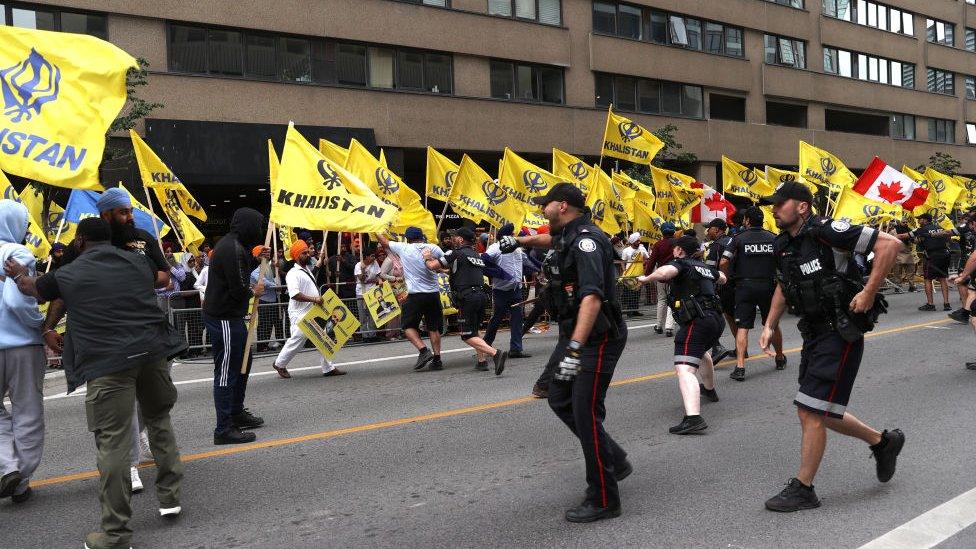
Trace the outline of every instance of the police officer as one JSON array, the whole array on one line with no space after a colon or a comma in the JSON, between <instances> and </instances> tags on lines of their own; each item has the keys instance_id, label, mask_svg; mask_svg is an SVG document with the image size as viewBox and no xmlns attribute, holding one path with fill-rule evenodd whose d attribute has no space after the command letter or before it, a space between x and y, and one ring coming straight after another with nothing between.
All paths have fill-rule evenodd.
<instances>
[{"instance_id":1,"label":"police officer","mask_svg":"<svg viewBox=\"0 0 976 549\"><path fill-rule=\"evenodd\" d=\"M744 229L734 237L731 245L724 252L720 266L723 272L734 281L734 316L736 327L736 366L730 375L731 380L745 381L744 363L748 344L748 333L754 326L757 307L760 311L763 322L768 318L775 282L776 265L773 253L774 234L762 228L764 217L763 211L757 207L751 207L744 212L743 224ZM776 352L775 364L778 371L785 368L787 360L782 351L782 334L778 327L773 336L772 342Z\"/></svg>"},{"instance_id":2,"label":"police officer","mask_svg":"<svg viewBox=\"0 0 976 549\"><path fill-rule=\"evenodd\" d=\"M580 505L567 511L564 518L571 522L588 522L619 516L621 510L617 482L633 472L625 453L603 428L605 413L604 399L617 362L626 344L627 330L616 295L616 272L613 264L614 252L609 239L593 223L582 192L570 183L559 183L544 196L532 200L543 208L543 214L550 223L551 234L517 237L505 237L499 242L502 253L509 253L519 246L555 249L555 255L546 266L553 308L557 311L560 337L551 359L558 362L549 389L548 399L550 407L580 440L585 460L587 485L586 497Z\"/></svg>"},{"instance_id":3,"label":"police officer","mask_svg":"<svg viewBox=\"0 0 976 549\"><path fill-rule=\"evenodd\" d=\"M718 340L724 328L720 301L715 287L725 282L726 276L714 267L692 258L700 244L694 236L685 235L674 241L673 260L646 276L638 277L639 282L669 282L668 302L679 328L674 340L674 364L686 414L679 424L669 429L671 434L686 434L706 429L707 425L700 413L700 396L704 395L713 402L720 400L715 390L713 362L709 350ZM701 377L700 383L696 373Z\"/></svg>"},{"instance_id":4,"label":"police officer","mask_svg":"<svg viewBox=\"0 0 976 549\"><path fill-rule=\"evenodd\" d=\"M962 304L967 313L968 321L976 332L976 293L976 280L974 280L974 272L976 272L976 249L965 259L965 262L957 275L949 277L949 281L962 287L964 285L968 288L967 300ZM967 228L972 234L976 229L976 215L971 214L966 217ZM966 363L966 368L970 370L976 370L976 361Z\"/></svg>"},{"instance_id":5,"label":"police officer","mask_svg":"<svg viewBox=\"0 0 976 549\"><path fill-rule=\"evenodd\" d=\"M488 299L484 289L484 273L485 263L480 254L475 250L476 236L473 230L467 227L456 230L453 239L454 248L447 251L439 258L435 257L429 249L424 249L422 253L427 267L432 270L445 270L449 272L450 285L460 309L461 317L464 323L464 331L461 335L462 340L477 351L477 363L475 369L479 371L488 371L487 357L492 357L495 375L501 375L509 352L495 349L480 337L479 332Z\"/></svg>"},{"instance_id":6,"label":"police officer","mask_svg":"<svg viewBox=\"0 0 976 549\"><path fill-rule=\"evenodd\" d=\"M729 249L733 237L725 232L729 227L724 220L716 218L708 223L705 236L709 239L704 256L704 263L710 267L717 269L725 250ZM734 309L734 291L729 287L731 283L727 282L719 287L718 294L721 302L722 310L725 315L726 321L732 325L731 330L734 338L736 334L734 326L732 313ZM729 350L718 341L711 351L712 360L717 363L729 356L735 355L735 350Z\"/></svg>"},{"instance_id":7,"label":"police officer","mask_svg":"<svg viewBox=\"0 0 976 549\"><path fill-rule=\"evenodd\" d=\"M950 255L948 247L948 240L951 233L943 230L933 222L932 214L925 213L916 217L922 225L917 229L908 233L900 233L896 236L903 241L913 237L918 242L920 250L924 257L923 276L927 303L919 307L919 311L935 311L934 299L933 280L938 280L941 287L945 311L951 311L947 279L950 262Z\"/></svg>"},{"instance_id":8,"label":"police officer","mask_svg":"<svg viewBox=\"0 0 976 549\"><path fill-rule=\"evenodd\" d=\"M972 230L970 226L975 214L976 207L970 207L968 211L950 233L959 238L960 254L956 272L961 273L965 269L968 257L976 248L976 231ZM971 291L968 283L957 283L957 290L959 294L961 306L948 315L952 319L966 324L970 318L969 304Z\"/></svg>"},{"instance_id":9,"label":"police officer","mask_svg":"<svg viewBox=\"0 0 976 549\"><path fill-rule=\"evenodd\" d=\"M895 473L896 459L904 443L904 436L900 430L879 432L860 421L846 411L864 348L863 332L870 330L885 305L883 298L877 298L877 291L894 261L900 245L895 237L874 229L812 215L810 191L801 183L789 182L780 186L774 194L763 201L772 204L777 227L782 231L775 240L774 247L779 279L759 344L771 356L769 348L780 318L787 309L801 317L799 327L803 342L799 372L799 390L795 399L802 431L801 461L798 473L780 493L766 502L766 509L788 512L819 507L820 502L814 491L813 481L826 448L826 428L868 443L876 461L877 478L886 483ZM874 253L874 268L863 287L860 276L850 276L857 268L852 255Z\"/></svg>"}]
</instances>

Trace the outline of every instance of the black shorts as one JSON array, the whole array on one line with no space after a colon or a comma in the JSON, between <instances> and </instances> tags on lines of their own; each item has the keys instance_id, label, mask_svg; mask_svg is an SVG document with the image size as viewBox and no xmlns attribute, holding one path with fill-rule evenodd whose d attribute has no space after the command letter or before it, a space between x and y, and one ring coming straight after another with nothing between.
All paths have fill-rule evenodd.
<instances>
[{"instance_id":1,"label":"black shorts","mask_svg":"<svg viewBox=\"0 0 976 549\"><path fill-rule=\"evenodd\" d=\"M702 358L718 341L725 327L725 320L717 311L711 310L706 312L704 316L687 323L681 325L674 337L674 364L686 364L696 368L701 365Z\"/></svg>"},{"instance_id":2,"label":"black shorts","mask_svg":"<svg viewBox=\"0 0 976 549\"><path fill-rule=\"evenodd\" d=\"M427 332L440 332L443 327L443 313L439 293L410 293L402 305L402 329L418 329L422 318Z\"/></svg>"},{"instance_id":3,"label":"black shorts","mask_svg":"<svg viewBox=\"0 0 976 549\"><path fill-rule=\"evenodd\" d=\"M734 315L735 305L735 291L734 287L726 287L721 287L718 293L720 300L723 313L730 315Z\"/></svg>"},{"instance_id":4,"label":"black shorts","mask_svg":"<svg viewBox=\"0 0 976 549\"><path fill-rule=\"evenodd\" d=\"M463 330L461 334L461 339L465 340L469 338L478 336L480 327L483 319L488 299L484 291L479 288L465 290L456 294L460 305L460 311L463 322Z\"/></svg>"},{"instance_id":5,"label":"black shorts","mask_svg":"<svg viewBox=\"0 0 976 549\"><path fill-rule=\"evenodd\" d=\"M771 281L759 279L746 279L736 281L734 316L737 328L750 329L754 328L757 306L760 311L763 324L769 314L773 293L775 288Z\"/></svg>"},{"instance_id":6,"label":"black shorts","mask_svg":"<svg viewBox=\"0 0 976 549\"><path fill-rule=\"evenodd\" d=\"M948 276L950 261L950 256L946 254L931 254L924 260L923 275L924 279L929 280L944 278Z\"/></svg>"},{"instance_id":7,"label":"black shorts","mask_svg":"<svg viewBox=\"0 0 976 549\"><path fill-rule=\"evenodd\" d=\"M842 418L846 410L862 357L864 348L864 338L852 343L847 342L834 330L815 336L804 335L799 368L799 390L794 401L797 407L836 418Z\"/></svg>"}]
</instances>

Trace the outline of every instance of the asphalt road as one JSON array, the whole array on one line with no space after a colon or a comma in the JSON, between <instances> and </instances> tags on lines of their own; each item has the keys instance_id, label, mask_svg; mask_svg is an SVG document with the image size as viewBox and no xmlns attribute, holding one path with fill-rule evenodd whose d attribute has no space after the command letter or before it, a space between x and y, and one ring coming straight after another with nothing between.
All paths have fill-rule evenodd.
<instances>
[{"instance_id":1,"label":"asphalt road","mask_svg":"<svg viewBox=\"0 0 976 549\"><path fill-rule=\"evenodd\" d=\"M596 547L858 547L976 486L972 465L976 441L976 372L964 370L963 363L974 358L972 330L937 313L917 312L921 294L891 297L892 309L868 341L849 411L876 428L901 428L908 438L893 481L879 484L867 446L833 434L815 486L824 504L820 509L785 515L766 512L761 504L794 475L798 462L799 430L792 399L796 389L799 337L790 318L784 322L789 361L786 371L776 372L770 359L750 360L744 384L727 379L728 365L717 373L720 402L702 406L709 428L700 436L673 436L666 432L683 414L671 366L672 340L652 333L649 321L631 321L630 339L608 395L606 428L629 453L636 472L621 484L622 517L587 525L565 523L562 512L580 501L585 484L579 444L544 404L527 396L555 341L553 334L526 338L530 359L512 360L502 377L473 371L473 353L466 349L445 354L443 372L412 372L414 349L401 343L344 349L337 359L349 376L321 378L312 353L304 353L292 364L293 380L281 380L270 370L271 358L258 359L249 387L248 408L268 421L254 446L212 446L211 364L178 364L173 367L181 396L172 416L187 467L183 488L183 517L164 523L156 514L152 465L141 471L148 490L133 497L135 547ZM99 525L93 442L85 427L83 397L62 395L55 376L47 382L45 459L36 475L35 498L22 506L0 501L0 548L81 547L84 535ZM976 547L976 527L964 528L939 547ZM461 349L462 343L455 337L446 339L446 349Z\"/></svg>"}]
</instances>

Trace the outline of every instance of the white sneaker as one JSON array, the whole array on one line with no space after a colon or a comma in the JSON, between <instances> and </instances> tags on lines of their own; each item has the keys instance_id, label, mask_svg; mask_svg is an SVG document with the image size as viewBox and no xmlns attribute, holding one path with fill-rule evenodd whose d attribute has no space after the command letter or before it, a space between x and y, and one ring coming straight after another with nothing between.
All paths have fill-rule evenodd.
<instances>
[{"instance_id":1,"label":"white sneaker","mask_svg":"<svg viewBox=\"0 0 976 549\"><path fill-rule=\"evenodd\" d=\"M143 430L140 434L140 443L141 461L147 461L155 459L152 454L149 442L148 435L147 431Z\"/></svg>"},{"instance_id":2,"label":"white sneaker","mask_svg":"<svg viewBox=\"0 0 976 549\"><path fill-rule=\"evenodd\" d=\"M165 517L174 518L179 515L180 515L181 511L181 506L175 506L177 507L165 508L160 508L159 511L161 517Z\"/></svg>"},{"instance_id":3,"label":"white sneaker","mask_svg":"<svg viewBox=\"0 0 976 549\"><path fill-rule=\"evenodd\" d=\"M131 467L130 472L132 488L132 493L138 493L144 490L144 486L139 475L138 469L135 467Z\"/></svg>"}]
</instances>

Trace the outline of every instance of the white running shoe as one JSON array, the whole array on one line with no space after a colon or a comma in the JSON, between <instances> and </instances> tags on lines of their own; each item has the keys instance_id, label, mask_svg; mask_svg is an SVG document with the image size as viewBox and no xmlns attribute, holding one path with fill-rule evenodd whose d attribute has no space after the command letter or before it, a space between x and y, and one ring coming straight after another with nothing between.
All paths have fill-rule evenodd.
<instances>
[{"instance_id":1,"label":"white running shoe","mask_svg":"<svg viewBox=\"0 0 976 549\"><path fill-rule=\"evenodd\" d=\"M148 431L144 430L140 432L140 443L141 461L149 461L154 460L154 456L152 454L147 432Z\"/></svg>"},{"instance_id":2,"label":"white running shoe","mask_svg":"<svg viewBox=\"0 0 976 549\"><path fill-rule=\"evenodd\" d=\"M160 508L159 511L161 517L175 518L180 515L182 510L180 506L177 506L169 508Z\"/></svg>"},{"instance_id":3,"label":"white running shoe","mask_svg":"<svg viewBox=\"0 0 976 549\"><path fill-rule=\"evenodd\" d=\"M138 468L136 467L131 467L130 472L132 488L132 493L138 493L144 490L144 486L139 475Z\"/></svg>"}]
</instances>

